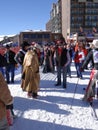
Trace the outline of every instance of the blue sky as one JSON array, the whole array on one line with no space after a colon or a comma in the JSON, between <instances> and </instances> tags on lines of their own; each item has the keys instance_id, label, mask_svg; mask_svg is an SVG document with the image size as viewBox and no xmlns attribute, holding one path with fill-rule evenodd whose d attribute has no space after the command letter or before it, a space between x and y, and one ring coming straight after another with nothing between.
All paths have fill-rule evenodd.
<instances>
[{"instance_id":1,"label":"blue sky","mask_svg":"<svg viewBox=\"0 0 98 130\"><path fill-rule=\"evenodd\" d=\"M0 0L1 5L0 8L0 35L20 34L18 33L20 32L28 29L33 30L45 30L45 25L49 19L50 17L50 11L52 8L52 4L57 2L57 0Z\"/></svg>"}]
</instances>

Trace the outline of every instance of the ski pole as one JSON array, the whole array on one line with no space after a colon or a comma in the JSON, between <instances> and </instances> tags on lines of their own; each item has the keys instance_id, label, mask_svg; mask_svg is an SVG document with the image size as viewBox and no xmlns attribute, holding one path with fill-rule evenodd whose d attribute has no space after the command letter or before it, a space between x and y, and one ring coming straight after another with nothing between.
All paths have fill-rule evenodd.
<instances>
[{"instance_id":1,"label":"ski pole","mask_svg":"<svg viewBox=\"0 0 98 130\"><path fill-rule=\"evenodd\" d=\"M79 78L78 78L75 88L72 100L71 104L70 109L72 109L72 107L74 100L75 95L77 88L79 82Z\"/></svg>"}]
</instances>

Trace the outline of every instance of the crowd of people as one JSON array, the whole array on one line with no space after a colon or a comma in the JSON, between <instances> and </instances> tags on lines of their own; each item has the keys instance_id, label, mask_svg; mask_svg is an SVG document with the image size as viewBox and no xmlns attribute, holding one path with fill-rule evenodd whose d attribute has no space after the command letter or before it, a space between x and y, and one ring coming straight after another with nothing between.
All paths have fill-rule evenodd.
<instances>
[{"instance_id":1,"label":"crowd of people","mask_svg":"<svg viewBox=\"0 0 98 130\"><path fill-rule=\"evenodd\" d=\"M8 84L12 84L15 83L14 76L15 78L15 67L20 66L21 66L21 86L22 90L27 92L27 96L30 98L37 98L39 89L40 79L39 66L43 66L43 73L49 73L47 72L53 73L57 73L57 81L55 85L56 86L60 86L61 84L63 88L66 89L67 85L67 77L68 75L71 79L72 78L71 71L71 64L73 60L76 69L76 73L78 78L83 78L83 73L84 69L89 69L89 67L92 71L91 74L90 81L86 89L83 99L84 100L91 102L95 96L95 92L96 82L98 79L98 40L94 40L91 44L78 41L75 43L70 43L72 42L67 43L64 39L62 40L58 40L55 44L51 44L49 43L45 45L41 46L37 44L33 45L30 44L26 41L23 42L19 51L16 53L9 48L12 48L8 45L6 45L6 50L4 54L0 54L0 112L2 115L0 114L0 129L5 130L9 130L8 125L6 112L7 108L11 110L13 116L14 116L13 107L13 97L12 97L8 88ZM61 81L61 74L63 79Z\"/></svg>"}]
</instances>

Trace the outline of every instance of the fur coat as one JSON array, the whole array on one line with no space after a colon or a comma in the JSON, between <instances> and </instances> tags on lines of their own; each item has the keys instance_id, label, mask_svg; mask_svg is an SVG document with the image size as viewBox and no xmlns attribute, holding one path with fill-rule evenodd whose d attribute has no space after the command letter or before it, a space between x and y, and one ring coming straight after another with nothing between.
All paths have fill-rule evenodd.
<instances>
[{"instance_id":1,"label":"fur coat","mask_svg":"<svg viewBox=\"0 0 98 130\"><path fill-rule=\"evenodd\" d=\"M7 85L7 84L1 72L0 73L0 120L2 120L5 116L6 118L6 105L8 105L12 104L13 100L13 97L12 97Z\"/></svg>"},{"instance_id":2,"label":"fur coat","mask_svg":"<svg viewBox=\"0 0 98 130\"><path fill-rule=\"evenodd\" d=\"M23 65L23 69L22 80L21 88L22 86L23 91L30 92L37 92L39 88L40 77L39 72L39 64L38 57L35 51L31 50L27 50L29 51L25 54Z\"/></svg>"}]
</instances>

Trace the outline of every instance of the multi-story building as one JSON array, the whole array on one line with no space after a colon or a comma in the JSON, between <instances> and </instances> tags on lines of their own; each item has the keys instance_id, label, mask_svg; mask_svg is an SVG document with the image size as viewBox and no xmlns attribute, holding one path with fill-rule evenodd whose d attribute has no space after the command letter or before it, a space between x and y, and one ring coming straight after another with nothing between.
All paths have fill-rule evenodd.
<instances>
[{"instance_id":1,"label":"multi-story building","mask_svg":"<svg viewBox=\"0 0 98 130\"><path fill-rule=\"evenodd\" d=\"M46 30L49 30L54 33L61 33L62 32L62 28L61 25L62 27L61 20L61 3L60 5L61 0L57 0L59 1L57 3L53 3L52 8L52 10L50 12L50 19L47 23L46 26ZM50 25L50 23L51 23L51 24Z\"/></svg>"},{"instance_id":2,"label":"multi-story building","mask_svg":"<svg viewBox=\"0 0 98 130\"><path fill-rule=\"evenodd\" d=\"M49 29L53 32L58 32L62 33L65 39L68 38L66 37L72 33L77 33L80 31L92 31L94 27L96 30L98 27L98 0L57 0L59 1L55 4L53 4L52 9L50 12L51 16L50 18L52 27L52 29ZM46 28L47 30L47 25Z\"/></svg>"},{"instance_id":3,"label":"multi-story building","mask_svg":"<svg viewBox=\"0 0 98 130\"><path fill-rule=\"evenodd\" d=\"M78 31L81 26L84 30L89 31L93 29L94 27L97 28L98 28L98 0L71 0L71 31L74 32Z\"/></svg>"}]
</instances>

